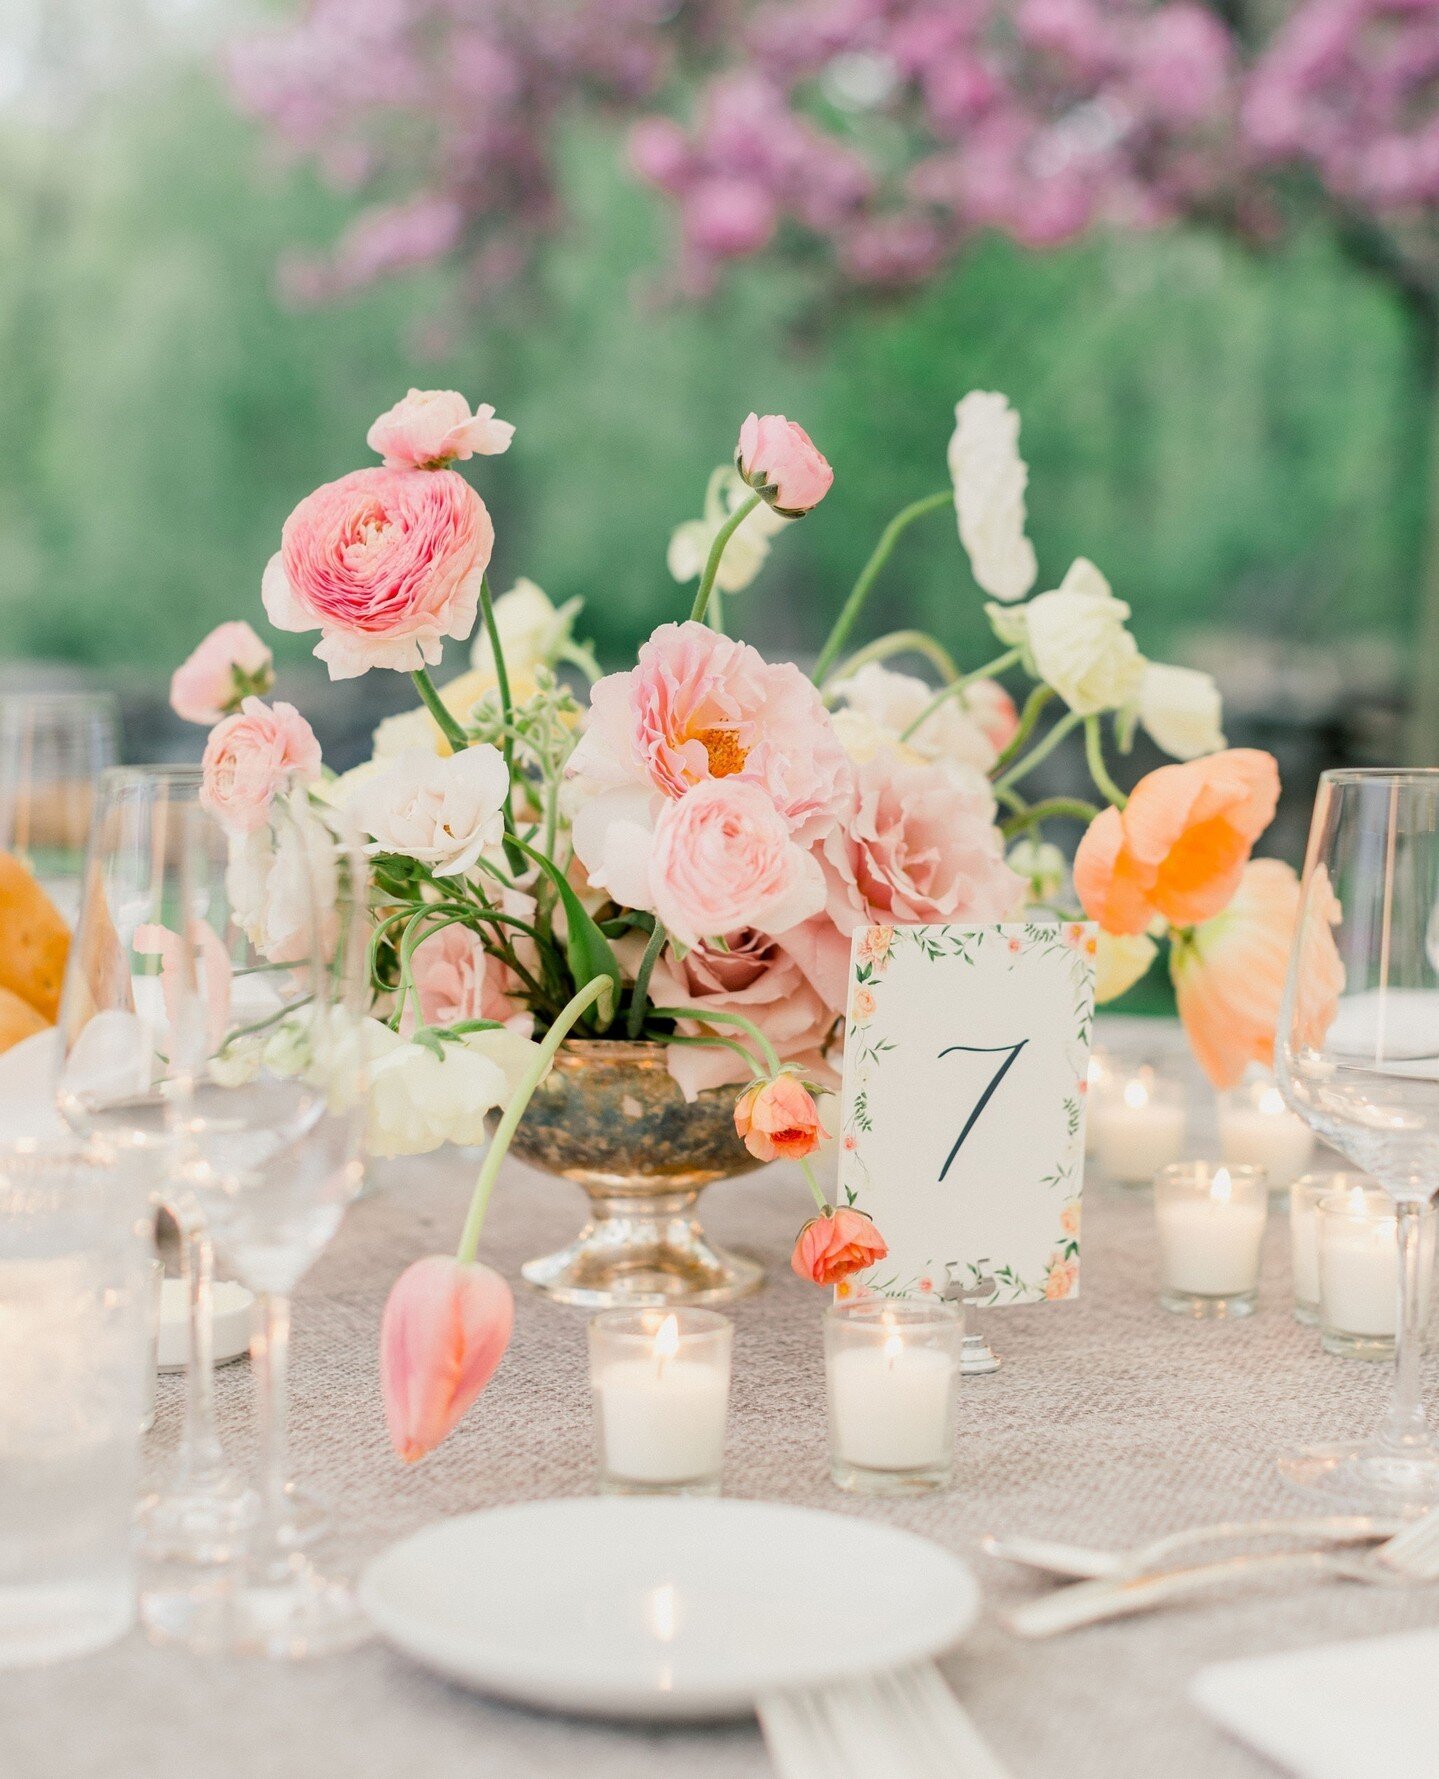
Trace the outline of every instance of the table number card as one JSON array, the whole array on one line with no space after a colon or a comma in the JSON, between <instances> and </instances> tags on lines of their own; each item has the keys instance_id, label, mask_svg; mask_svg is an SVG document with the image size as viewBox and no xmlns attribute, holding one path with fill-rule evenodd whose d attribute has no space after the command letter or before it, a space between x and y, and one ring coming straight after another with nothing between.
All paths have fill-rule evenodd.
<instances>
[{"instance_id":1,"label":"table number card","mask_svg":"<svg viewBox=\"0 0 1439 1779\"><path fill-rule=\"evenodd\" d=\"M871 1215L890 1248L887 1258L856 1281L886 1295L909 1295L994 1276L996 1305L1071 1298L1078 1291L1084 1100L1093 1009L1096 931L1090 923L864 927L854 935L846 1031L839 1200Z\"/></svg>"}]
</instances>

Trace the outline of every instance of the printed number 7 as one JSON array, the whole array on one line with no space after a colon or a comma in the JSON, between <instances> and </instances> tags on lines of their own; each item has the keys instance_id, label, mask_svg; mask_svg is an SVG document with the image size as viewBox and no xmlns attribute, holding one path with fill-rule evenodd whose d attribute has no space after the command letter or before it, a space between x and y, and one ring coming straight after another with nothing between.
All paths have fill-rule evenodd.
<instances>
[{"instance_id":1,"label":"printed number 7","mask_svg":"<svg viewBox=\"0 0 1439 1779\"><path fill-rule=\"evenodd\" d=\"M941 1058L956 1052L979 1054L1002 1054L1004 1058L975 1104L951 1149L939 1174L939 1181L943 1181L963 1144L1005 1076L1029 1040L1022 1040L1013 1046L980 1047L959 1045L951 1046L939 1053Z\"/></svg>"}]
</instances>

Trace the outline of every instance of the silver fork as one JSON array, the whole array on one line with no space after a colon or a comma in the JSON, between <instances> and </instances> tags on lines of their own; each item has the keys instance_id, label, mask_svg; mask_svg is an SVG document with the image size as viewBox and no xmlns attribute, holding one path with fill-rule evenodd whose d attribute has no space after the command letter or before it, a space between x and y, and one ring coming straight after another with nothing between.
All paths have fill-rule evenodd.
<instances>
[{"instance_id":1,"label":"silver fork","mask_svg":"<svg viewBox=\"0 0 1439 1779\"><path fill-rule=\"evenodd\" d=\"M1439 1511L1415 1521L1372 1551L1359 1556L1328 1551L1286 1552L1242 1556L1208 1564L1139 1575L1125 1575L1081 1581L1013 1610L1007 1617L1008 1626L1020 1636L1039 1638L1220 1588L1233 1579L1289 1574L1326 1575L1384 1585L1403 1585L1439 1578Z\"/></svg>"},{"instance_id":2,"label":"silver fork","mask_svg":"<svg viewBox=\"0 0 1439 1779\"><path fill-rule=\"evenodd\" d=\"M1125 1551L1113 1552L1044 1539L984 1536L979 1546L989 1555L1055 1575L1084 1579L1108 1575L1137 1574L1161 1567L1169 1558L1203 1545L1264 1537L1299 1538L1337 1544L1391 1537L1408 1523L1396 1517L1328 1516L1281 1520L1223 1522L1181 1530Z\"/></svg>"}]
</instances>

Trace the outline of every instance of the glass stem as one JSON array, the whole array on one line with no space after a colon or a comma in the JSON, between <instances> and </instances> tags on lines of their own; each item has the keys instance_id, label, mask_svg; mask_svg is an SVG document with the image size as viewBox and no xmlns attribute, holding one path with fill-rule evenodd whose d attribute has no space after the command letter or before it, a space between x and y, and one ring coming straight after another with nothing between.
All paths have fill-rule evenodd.
<instances>
[{"instance_id":1,"label":"glass stem","mask_svg":"<svg viewBox=\"0 0 1439 1779\"><path fill-rule=\"evenodd\" d=\"M288 1566L284 1532L288 1517L288 1355L290 1324L290 1304L287 1296L268 1293L262 1297L262 1331L252 1344L252 1358L256 1371L256 1397L261 1473L261 1510L252 1545L252 1560L259 1575Z\"/></svg>"},{"instance_id":2,"label":"glass stem","mask_svg":"<svg viewBox=\"0 0 1439 1779\"><path fill-rule=\"evenodd\" d=\"M223 1471L224 1459L216 1427L213 1354L213 1247L202 1224L192 1222L182 1230L181 1257L188 1302L188 1346L186 1406L179 1463L180 1473L187 1486L201 1486Z\"/></svg>"},{"instance_id":3,"label":"glass stem","mask_svg":"<svg viewBox=\"0 0 1439 1779\"><path fill-rule=\"evenodd\" d=\"M1425 1297L1422 1257L1427 1206L1413 1199L1397 1202L1399 1266L1394 1385L1389 1411L1380 1439L1385 1446L1402 1450L1427 1441L1427 1429L1421 1394L1421 1362L1423 1357Z\"/></svg>"}]
</instances>

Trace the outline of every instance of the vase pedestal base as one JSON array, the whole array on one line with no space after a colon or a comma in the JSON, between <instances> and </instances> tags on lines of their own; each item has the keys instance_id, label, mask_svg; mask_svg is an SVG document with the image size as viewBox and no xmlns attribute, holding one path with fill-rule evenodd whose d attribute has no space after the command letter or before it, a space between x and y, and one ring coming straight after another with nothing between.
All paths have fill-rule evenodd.
<instances>
[{"instance_id":1,"label":"vase pedestal base","mask_svg":"<svg viewBox=\"0 0 1439 1779\"><path fill-rule=\"evenodd\" d=\"M646 1199L640 1207L633 1197L609 1200L591 1197L591 1217L574 1242L556 1252L523 1264L520 1272L529 1286L556 1301L592 1309L712 1304L730 1301L758 1288L764 1273L756 1262L718 1247L707 1238L693 1212L698 1192L682 1192Z\"/></svg>"}]
</instances>

